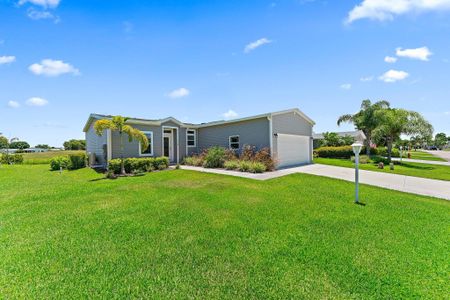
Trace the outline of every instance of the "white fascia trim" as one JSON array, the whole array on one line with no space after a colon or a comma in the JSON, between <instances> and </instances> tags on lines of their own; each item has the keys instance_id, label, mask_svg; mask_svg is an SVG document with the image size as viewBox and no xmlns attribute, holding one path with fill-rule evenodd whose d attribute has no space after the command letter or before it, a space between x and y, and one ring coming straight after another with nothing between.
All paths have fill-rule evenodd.
<instances>
[{"instance_id":1,"label":"white fascia trim","mask_svg":"<svg viewBox=\"0 0 450 300\"><path fill-rule=\"evenodd\" d=\"M139 150L139 155L140 157L153 156L154 150L153 133L153 131L141 131L146 135L150 135L150 137L151 141L149 145L151 146L151 153L142 153L142 149L140 141L138 144Z\"/></svg>"},{"instance_id":2,"label":"white fascia trim","mask_svg":"<svg viewBox=\"0 0 450 300\"><path fill-rule=\"evenodd\" d=\"M270 155L273 157L273 126L272 116L268 116L269 126L269 139L270 151Z\"/></svg>"},{"instance_id":3,"label":"white fascia trim","mask_svg":"<svg viewBox=\"0 0 450 300\"><path fill-rule=\"evenodd\" d=\"M112 158L112 133L111 129L107 129L106 138L107 136L107 165L109 162Z\"/></svg>"}]
</instances>

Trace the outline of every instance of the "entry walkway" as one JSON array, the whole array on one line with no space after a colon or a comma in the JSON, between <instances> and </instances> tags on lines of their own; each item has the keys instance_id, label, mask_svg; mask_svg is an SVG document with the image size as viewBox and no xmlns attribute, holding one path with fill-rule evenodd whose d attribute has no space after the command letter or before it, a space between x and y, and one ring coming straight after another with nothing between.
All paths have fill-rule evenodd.
<instances>
[{"instance_id":1,"label":"entry walkway","mask_svg":"<svg viewBox=\"0 0 450 300\"><path fill-rule=\"evenodd\" d=\"M360 183L415 194L440 198L450 200L450 181L435 180L409 176L362 170L360 170ZM226 175L241 177L258 180L266 180L296 173L303 173L339 179L354 182L354 169L350 168L341 167L318 164L313 164L304 166L289 168L261 174L255 174L236 171L231 171L220 169L208 169L200 167L185 166L181 166L182 169L189 170Z\"/></svg>"}]
</instances>

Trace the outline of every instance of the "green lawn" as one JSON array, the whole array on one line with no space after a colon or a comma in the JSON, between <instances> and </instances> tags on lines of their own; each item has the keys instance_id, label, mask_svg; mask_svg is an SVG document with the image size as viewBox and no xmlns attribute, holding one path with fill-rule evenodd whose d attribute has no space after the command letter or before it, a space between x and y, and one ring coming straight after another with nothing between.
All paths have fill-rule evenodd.
<instances>
[{"instance_id":1,"label":"green lawn","mask_svg":"<svg viewBox=\"0 0 450 300\"><path fill-rule=\"evenodd\" d=\"M307 299L444 298L448 295L450 202L366 186L361 186L361 197L367 206L353 205L353 183L303 174L297 174L263 182L240 178L181 170L155 172L144 176L104 180L103 176L89 169L67 172L50 172L46 165L23 165L19 166L1 166L0 171L0 299L29 298L45 299L54 298L175 298L222 299L250 298L257 299L278 298Z\"/></svg>"},{"instance_id":2,"label":"green lawn","mask_svg":"<svg viewBox=\"0 0 450 300\"><path fill-rule=\"evenodd\" d=\"M450 167L448 166L427 164L420 163L402 162L402 165L394 165L394 171L390 171L389 165L385 165L384 169L378 169L378 165L374 163L360 164L360 169L372 171L381 172L411 176L434 179L445 180L450 181ZM355 167L353 162L349 160L345 159L317 158L314 158L314 163L338 166L351 168Z\"/></svg>"},{"instance_id":3,"label":"green lawn","mask_svg":"<svg viewBox=\"0 0 450 300\"><path fill-rule=\"evenodd\" d=\"M74 151L52 151L37 153L24 153L24 164L49 164L51 159L54 157L59 156L72 154L85 153L84 149L80 151L76 150L72 150Z\"/></svg>"},{"instance_id":4,"label":"green lawn","mask_svg":"<svg viewBox=\"0 0 450 300\"><path fill-rule=\"evenodd\" d=\"M436 156L427 152L421 151L411 151L411 159L423 160L436 161L446 161L446 160ZM405 151L406 152L402 155L406 158L407 158L407 152Z\"/></svg>"}]
</instances>

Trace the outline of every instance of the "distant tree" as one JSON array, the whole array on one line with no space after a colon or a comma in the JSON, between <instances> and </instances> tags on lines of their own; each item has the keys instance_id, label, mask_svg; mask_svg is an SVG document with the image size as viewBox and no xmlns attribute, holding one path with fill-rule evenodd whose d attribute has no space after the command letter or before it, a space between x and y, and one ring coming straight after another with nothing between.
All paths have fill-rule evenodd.
<instances>
[{"instance_id":1,"label":"distant tree","mask_svg":"<svg viewBox=\"0 0 450 300\"><path fill-rule=\"evenodd\" d=\"M434 143L436 147L441 148L448 143L448 139L445 133L439 133L435 135Z\"/></svg>"},{"instance_id":2,"label":"distant tree","mask_svg":"<svg viewBox=\"0 0 450 300\"><path fill-rule=\"evenodd\" d=\"M0 136L0 149L4 149L8 148L8 146L9 142L7 138L3 136Z\"/></svg>"},{"instance_id":3,"label":"distant tree","mask_svg":"<svg viewBox=\"0 0 450 300\"><path fill-rule=\"evenodd\" d=\"M336 147L339 146L350 145L354 142L354 138L351 136L347 135L343 137L334 132L326 132L323 134L323 138L320 143L320 146Z\"/></svg>"},{"instance_id":4,"label":"distant tree","mask_svg":"<svg viewBox=\"0 0 450 300\"><path fill-rule=\"evenodd\" d=\"M334 132L325 132L323 135L322 146L334 147L342 145L341 144L340 138L338 134Z\"/></svg>"},{"instance_id":5,"label":"distant tree","mask_svg":"<svg viewBox=\"0 0 450 300\"><path fill-rule=\"evenodd\" d=\"M373 131L376 129L379 124L379 120L375 116L375 112L389 108L390 103L386 101L380 101L373 103L369 100L363 100L361 106L360 111L354 114L348 114L340 116L337 122L338 126L339 125L344 122L353 123L358 130L362 130L366 137L365 143L366 149L366 154L370 156L370 147L372 140Z\"/></svg>"},{"instance_id":6,"label":"distant tree","mask_svg":"<svg viewBox=\"0 0 450 300\"><path fill-rule=\"evenodd\" d=\"M52 148L47 144L39 144L35 146L35 148L48 149Z\"/></svg>"},{"instance_id":7,"label":"distant tree","mask_svg":"<svg viewBox=\"0 0 450 300\"><path fill-rule=\"evenodd\" d=\"M96 132L99 136L103 135L104 131L108 129L112 131L118 132L119 136L120 148L121 174L125 174L124 159L124 154L123 135L126 134L130 143L133 140L138 140L141 144L141 149L146 150L149 146L149 142L147 136L141 131L131 126L126 123L128 119L124 117L120 116L113 116L112 119L105 119L97 120L94 124L94 128Z\"/></svg>"},{"instance_id":8,"label":"distant tree","mask_svg":"<svg viewBox=\"0 0 450 300\"><path fill-rule=\"evenodd\" d=\"M29 143L28 143L24 141L14 141L10 143L9 146L10 149L18 149L22 150L30 147Z\"/></svg>"},{"instance_id":9,"label":"distant tree","mask_svg":"<svg viewBox=\"0 0 450 300\"><path fill-rule=\"evenodd\" d=\"M83 140L71 139L71 140L64 142L63 147L64 145L65 150L85 150L86 148L86 144L85 140Z\"/></svg>"},{"instance_id":10,"label":"distant tree","mask_svg":"<svg viewBox=\"0 0 450 300\"><path fill-rule=\"evenodd\" d=\"M342 145L351 145L355 142L355 138L349 135L344 135L346 136L341 137L340 136Z\"/></svg>"}]
</instances>

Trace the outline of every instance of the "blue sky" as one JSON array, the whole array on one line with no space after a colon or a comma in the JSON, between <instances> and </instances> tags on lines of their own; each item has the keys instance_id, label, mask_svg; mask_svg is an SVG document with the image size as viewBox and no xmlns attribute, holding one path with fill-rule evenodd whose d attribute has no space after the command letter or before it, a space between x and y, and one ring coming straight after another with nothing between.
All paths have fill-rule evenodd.
<instances>
[{"instance_id":1,"label":"blue sky","mask_svg":"<svg viewBox=\"0 0 450 300\"><path fill-rule=\"evenodd\" d=\"M83 137L82 127L91 112L147 118L161 118L172 116L186 122L203 122L226 118L240 117L297 107L316 121L315 132L352 129L350 125L336 127L336 119L340 114L356 112L362 99L389 100L393 106L419 111L434 125L435 131L450 134L450 0L395 0L387 1L369 0L339 1L301 0L267 1L172 1L26 0L0 0L0 132L29 141L33 145L44 142L59 147L66 139Z\"/></svg>"}]
</instances>

